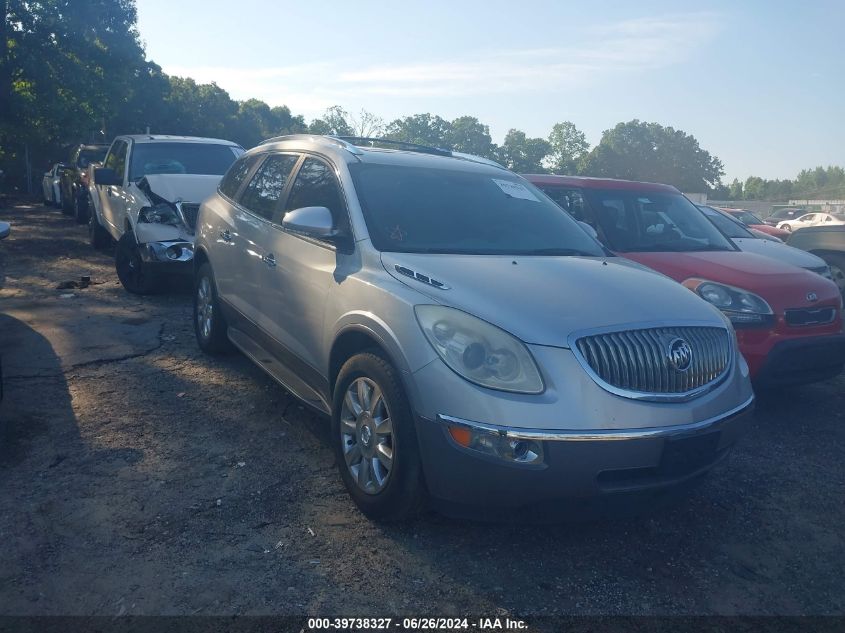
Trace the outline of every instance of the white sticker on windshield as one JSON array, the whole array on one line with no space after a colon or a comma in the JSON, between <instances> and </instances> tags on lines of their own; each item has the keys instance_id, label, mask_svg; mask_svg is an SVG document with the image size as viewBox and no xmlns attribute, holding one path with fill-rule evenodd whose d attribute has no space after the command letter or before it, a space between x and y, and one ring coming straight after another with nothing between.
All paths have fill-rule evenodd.
<instances>
[{"instance_id":1,"label":"white sticker on windshield","mask_svg":"<svg viewBox=\"0 0 845 633\"><path fill-rule=\"evenodd\" d=\"M539 202L537 197L521 183L493 178L493 182L506 194L514 198L522 199L526 200Z\"/></svg>"}]
</instances>

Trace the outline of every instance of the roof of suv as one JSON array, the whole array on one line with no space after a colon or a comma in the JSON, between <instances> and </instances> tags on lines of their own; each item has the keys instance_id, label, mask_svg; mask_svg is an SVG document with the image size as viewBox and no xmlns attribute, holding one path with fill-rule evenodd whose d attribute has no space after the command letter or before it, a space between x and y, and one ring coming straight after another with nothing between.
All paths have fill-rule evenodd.
<instances>
[{"instance_id":1,"label":"roof of suv","mask_svg":"<svg viewBox=\"0 0 845 633\"><path fill-rule=\"evenodd\" d=\"M195 143L222 144L240 147L238 144L228 140L213 138L186 136L151 134L139 134L137 135L120 135L119 138L129 139L136 143L174 142L187 143Z\"/></svg>"},{"instance_id":2,"label":"roof of suv","mask_svg":"<svg viewBox=\"0 0 845 633\"><path fill-rule=\"evenodd\" d=\"M454 169L500 173L507 170L504 166L483 157L409 143L404 143L386 139L373 139L301 134L276 137L266 140L247 153L253 153L268 149L305 150L310 145L314 149L348 162L358 162L374 164L416 166L424 168L448 167ZM379 143L387 145L386 148L365 143Z\"/></svg>"},{"instance_id":3,"label":"roof of suv","mask_svg":"<svg viewBox=\"0 0 845 633\"><path fill-rule=\"evenodd\" d=\"M680 193L674 186L664 184L616 179L573 176L566 176L543 174L522 174L525 178L536 185L571 186L592 189L613 189L649 192Z\"/></svg>"}]
</instances>

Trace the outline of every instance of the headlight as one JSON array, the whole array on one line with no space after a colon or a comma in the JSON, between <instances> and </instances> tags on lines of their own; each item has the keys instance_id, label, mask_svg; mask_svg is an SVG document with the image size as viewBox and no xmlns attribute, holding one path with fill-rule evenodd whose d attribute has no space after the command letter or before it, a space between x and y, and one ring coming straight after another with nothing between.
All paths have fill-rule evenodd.
<instances>
[{"instance_id":1,"label":"headlight","mask_svg":"<svg viewBox=\"0 0 845 633\"><path fill-rule=\"evenodd\" d=\"M440 357L452 370L470 382L489 388L518 393L542 393L544 386L539 371L530 353L521 341L499 328L459 310L435 305L418 305L415 309L417 319L426 337Z\"/></svg>"},{"instance_id":2,"label":"headlight","mask_svg":"<svg viewBox=\"0 0 845 633\"><path fill-rule=\"evenodd\" d=\"M691 278L683 282L684 286L695 292L704 299L721 310L731 321L735 325L751 325L765 323L773 314L773 310L765 300L759 296L746 290L723 284L706 280Z\"/></svg>"},{"instance_id":3,"label":"headlight","mask_svg":"<svg viewBox=\"0 0 845 633\"><path fill-rule=\"evenodd\" d=\"M175 209L170 204L160 203L150 207L145 207L140 210L138 218L139 222L162 224L173 226L178 226L182 224L181 218Z\"/></svg>"},{"instance_id":4,"label":"headlight","mask_svg":"<svg viewBox=\"0 0 845 633\"><path fill-rule=\"evenodd\" d=\"M810 268L809 270L816 273L825 278L832 281L833 279L831 271L829 265L824 265L826 266L822 266L814 268Z\"/></svg>"}]
</instances>

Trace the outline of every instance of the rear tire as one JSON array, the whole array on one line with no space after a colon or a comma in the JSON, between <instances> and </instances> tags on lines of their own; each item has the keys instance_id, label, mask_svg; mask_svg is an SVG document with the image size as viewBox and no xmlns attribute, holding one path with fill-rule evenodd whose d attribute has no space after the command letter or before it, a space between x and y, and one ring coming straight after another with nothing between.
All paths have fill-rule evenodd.
<instances>
[{"instance_id":1,"label":"rear tire","mask_svg":"<svg viewBox=\"0 0 845 633\"><path fill-rule=\"evenodd\" d=\"M99 222L96 212L91 208L88 218L88 224L89 242L93 249L101 249L106 247L111 241L111 236L102 226Z\"/></svg>"},{"instance_id":2,"label":"rear tire","mask_svg":"<svg viewBox=\"0 0 845 633\"><path fill-rule=\"evenodd\" d=\"M88 212L89 212L87 195L84 194L80 195L74 195L74 214L77 224L85 224L88 220Z\"/></svg>"},{"instance_id":3,"label":"rear tire","mask_svg":"<svg viewBox=\"0 0 845 633\"><path fill-rule=\"evenodd\" d=\"M396 369L377 349L357 354L343 364L335 384L332 412L331 436L341 477L346 488L360 510L369 518L380 521L397 521L406 520L418 514L424 505L425 491L422 467L411 408Z\"/></svg>"},{"instance_id":4,"label":"rear tire","mask_svg":"<svg viewBox=\"0 0 845 633\"><path fill-rule=\"evenodd\" d=\"M132 294L145 295L155 294L160 291L161 287L160 281L155 274L151 271L148 263L143 261L134 234L131 230L126 230L118 241L115 250L115 265L117 274L124 288Z\"/></svg>"},{"instance_id":5,"label":"rear tire","mask_svg":"<svg viewBox=\"0 0 845 633\"><path fill-rule=\"evenodd\" d=\"M194 289L193 312L194 327L197 341L200 348L203 352L210 354L217 354L231 352L234 347L228 338L227 331L228 327L221 309L213 273L210 263L205 262L198 269L195 278Z\"/></svg>"}]
</instances>

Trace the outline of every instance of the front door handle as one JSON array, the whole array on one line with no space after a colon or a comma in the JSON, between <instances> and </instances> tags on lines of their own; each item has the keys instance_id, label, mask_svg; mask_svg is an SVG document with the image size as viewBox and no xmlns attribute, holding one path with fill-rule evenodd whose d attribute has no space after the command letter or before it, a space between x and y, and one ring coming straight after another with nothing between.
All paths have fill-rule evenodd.
<instances>
[{"instance_id":1,"label":"front door handle","mask_svg":"<svg viewBox=\"0 0 845 633\"><path fill-rule=\"evenodd\" d=\"M276 266L276 261L274 256L271 252L270 254L267 254L262 257L263 262L269 266L271 268Z\"/></svg>"},{"instance_id":2,"label":"front door handle","mask_svg":"<svg viewBox=\"0 0 845 633\"><path fill-rule=\"evenodd\" d=\"M219 235L220 237L223 241L228 243L232 241L232 239L231 234L229 230L222 230L224 231L220 231Z\"/></svg>"}]
</instances>

